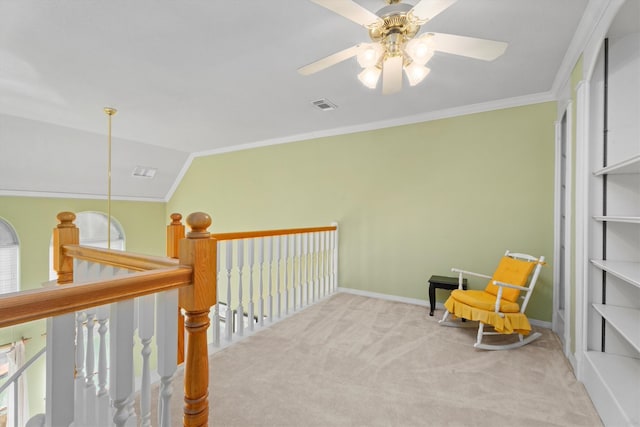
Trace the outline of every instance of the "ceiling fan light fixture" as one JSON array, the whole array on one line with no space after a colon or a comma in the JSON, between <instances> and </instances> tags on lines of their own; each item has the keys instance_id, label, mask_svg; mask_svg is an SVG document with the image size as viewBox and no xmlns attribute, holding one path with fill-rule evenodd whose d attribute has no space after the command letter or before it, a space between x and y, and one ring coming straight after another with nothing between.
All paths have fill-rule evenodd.
<instances>
[{"instance_id":1,"label":"ceiling fan light fixture","mask_svg":"<svg viewBox=\"0 0 640 427\"><path fill-rule=\"evenodd\" d=\"M378 43L364 43L360 45L359 53L357 55L357 60L360 66L364 68L368 68L377 65L383 53L383 47Z\"/></svg>"},{"instance_id":2,"label":"ceiling fan light fixture","mask_svg":"<svg viewBox=\"0 0 640 427\"><path fill-rule=\"evenodd\" d=\"M363 85L371 89L375 89L381 74L381 69L376 66L373 66L362 69L364 70L358 74L358 78Z\"/></svg>"},{"instance_id":3,"label":"ceiling fan light fixture","mask_svg":"<svg viewBox=\"0 0 640 427\"><path fill-rule=\"evenodd\" d=\"M406 54L411 57L414 62L424 65L433 57L434 53L432 48L426 39L422 37L410 40L407 44L405 50Z\"/></svg>"},{"instance_id":4,"label":"ceiling fan light fixture","mask_svg":"<svg viewBox=\"0 0 640 427\"><path fill-rule=\"evenodd\" d=\"M418 84L423 81L425 77L430 73L430 69L421 64L414 62L404 67L404 70L409 82L410 86L414 86Z\"/></svg>"}]
</instances>

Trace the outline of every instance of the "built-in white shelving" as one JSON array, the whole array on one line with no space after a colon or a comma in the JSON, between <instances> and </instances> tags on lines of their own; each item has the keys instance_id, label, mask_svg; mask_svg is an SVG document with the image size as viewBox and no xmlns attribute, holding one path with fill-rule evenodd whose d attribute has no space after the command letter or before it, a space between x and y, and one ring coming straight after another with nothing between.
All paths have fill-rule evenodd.
<instances>
[{"instance_id":1,"label":"built-in white shelving","mask_svg":"<svg viewBox=\"0 0 640 427\"><path fill-rule=\"evenodd\" d=\"M592 304L595 309L609 324L613 328L639 352L640 352L640 310L610 305L596 304Z\"/></svg>"},{"instance_id":2,"label":"built-in white shelving","mask_svg":"<svg viewBox=\"0 0 640 427\"><path fill-rule=\"evenodd\" d=\"M616 277L617 277L637 287L640 287L640 262L630 262L610 260L591 260L592 264Z\"/></svg>"},{"instance_id":3,"label":"built-in white shelving","mask_svg":"<svg viewBox=\"0 0 640 427\"><path fill-rule=\"evenodd\" d=\"M589 197L589 219L587 246L591 266L588 270L586 312L583 326L586 330L587 343L584 352L583 381L602 419L606 426L640 426L640 142L638 138L640 126L637 121L640 110L634 97L640 87L640 33L635 33L604 41L591 83L590 102L589 156L592 173L588 181Z\"/></svg>"},{"instance_id":4,"label":"built-in white shelving","mask_svg":"<svg viewBox=\"0 0 640 427\"><path fill-rule=\"evenodd\" d=\"M640 224L640 217L632 216L594 216L593 219L597 221L604 222L610 222L631 223L636 223Z\"/></svg>"},{"instance_id":5,"label":"built-in white shelving","mask_svg":"<svg viewBox=\"0 0 640 427\"><path fill-rule=\"evenodd\" d=\"M588 371L595 371L595 378L588 380L588 384L598 381L602 391L610 395L595 401L596 405L603 400L610 403L606 406L600 406L599 411L605 422L612 420L622 421L616 425L640 426L640 406L638 402L638 390L640 378L640 359L595 351L589 351L585 353L586 361L591 365L586 367Z\"/></svg>"},{"instance_id":6,"label":"built-in white shelving","mask_svg":"<svg viewBox=\"0 0 640 427\"><path fill-rule=\"evenodd\" d=\"M636 174L640 173L640 154L637 155L625 160L598 170L594 172L595 176L609 175L620 174Z\"/></svg>"}]
</instances>

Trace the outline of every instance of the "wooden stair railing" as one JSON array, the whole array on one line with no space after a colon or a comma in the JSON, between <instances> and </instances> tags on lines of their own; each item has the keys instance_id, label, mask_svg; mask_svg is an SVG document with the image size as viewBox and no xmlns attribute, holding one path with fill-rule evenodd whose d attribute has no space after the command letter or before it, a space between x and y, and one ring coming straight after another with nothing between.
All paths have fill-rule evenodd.
<instances>
[{"instance_id":1,"label":"wooden stair railing","mask_svg":"<svg viewBox=\"0 0 640 427\"><path fill-rule=\"evenodd\" d=\"M59 225L54 229L54 266L58 273L58 286L19 292L0 297L0 328L36 320L48 318L52 321L70 316L64 316L77 311L178 288L180 305L185 310L188 346L186 350L183 425L187 427L207 426L209 410L208 401L208 359L206 331L209 325L208 312L216 302L216 243L207 230L211 223L210 217L203 213L190 214L186 221L192 230L179 243L179 260L160 257L151 257L123 252L78 246L79 232L73 223L76 216L68 211L58 214ZM125 276L73 285L73 258L100 262L136 272ZM61 369L56 375L68 375L73 373L73 360L70 360L70 370ZM69 425L68 421L48 420L53 425ZM47 411L56 405L55 399L47 400ZM55 344L73 346L73 334L70 342ZM47 345L51 341L47 336ZM73 385L69 392L73 394Z\"/></svg>"}]
</instances>

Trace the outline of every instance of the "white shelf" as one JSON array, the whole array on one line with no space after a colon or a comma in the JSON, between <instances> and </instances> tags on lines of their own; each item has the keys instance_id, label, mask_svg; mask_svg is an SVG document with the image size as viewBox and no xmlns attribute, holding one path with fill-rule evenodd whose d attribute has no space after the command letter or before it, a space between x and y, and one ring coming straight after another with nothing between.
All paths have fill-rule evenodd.
<instances>
[{"instance_id":1,"label":"white shelf","mask_svg":"<svg viewBox=\"0 0 640 427\"><path fill-rule=\"evenodd\" d=\"M640 173L640 154L639 154L628 159L606 167L596 171L594 173L595 176L599 176L607 174L633 174Z\"/></svg>"},{"instance_id":2,"label":"white shelf","mask_svg":"<svg viewBox=\"0 0 640 427\"><path fill-rule=\"evenodd\" d=\"M640 217L632 216L594 216L593 219L597 221L606 222L611 222L632 223L640 223Z\"/></svg>"},{"instance_id":3,"label":"white shelf","mask_svg":"<svg viewBox=\"0 0 640 427\"><path fill-rule=\"evenodd\" d=\"M638 389L640 382L640 359L620 356L612 354L592 351L587 351L585 354L587 361L592 365L593 369L617 405L628 422L627 425L631 425L635 426L640 425L640 406L638 403Z\"/></svg>"},{"instance_id":4,"label":"white shelf","mask_svg":"<svg viewBox=\"0 0 640 427\"><path fill-rule=\"evenodd\" d=\"M598 313L616 330L640 353L640 310L631 308L611 305L593 304L593 306Z\"/></svg>"},{"instance_id":5,"label":"white shelf","mask_svg":"<svg viewBox=\"0 0 640 427\"><path fill-rule=\"evenodd\" d=\"M592 264L616 277L617 277L635 286L640 287L640 262L611 261L607 260L591 260Z\"/></svg>"}]
</instances>

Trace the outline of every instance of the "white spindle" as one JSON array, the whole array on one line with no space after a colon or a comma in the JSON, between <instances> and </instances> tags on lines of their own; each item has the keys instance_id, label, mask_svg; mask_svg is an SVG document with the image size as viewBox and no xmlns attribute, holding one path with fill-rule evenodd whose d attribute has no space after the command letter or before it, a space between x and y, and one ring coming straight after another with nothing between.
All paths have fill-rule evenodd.
<instances>
[{"instance_id":1,"label":"white spindle","mask_svg":"<svg viewBox=\"0 0 640 427\"><path fill-rule=\"evenodd\" d=\"M46 364L46 379L45 420L47 426L68 426L74 421L74 371L75 337L73 332L75 328L75 313L68 314L47 319L47 328L46 345L47 349Z\"/></svg>"},{"instance_id":2,"label":"white spindle","mask_svg":"<svg viewBox=\"0 0 640 427\"><path fill-rule=\"evenodd\" d=\"M281 319L281 295L280 272L281 250L281 236L277 236L274 240L275 242L275 246L274 250L276 257L276 262L277 272L276 277L277 299L277 317Z\"/></svg>"},{"instance_id":3,"label":"white spindle","mask_svg":"<svg viewBox=\"0 0 640 427\"><path fill-rule=\"evenodd\" d=\"M248 312L249 330L252 331L254 330L254 302L253 279L254 257L254 243L255 239L248 239L248 258L249 280L249 291Z\"/></svg>"},{"instance_id":4,"label":"white spindle","mask_svg":"<svg viewBox=\"0 0 640 427\"><path fill-rule=\"evenodd\" d=\"M328 292L327 291L327 277L326 273L327 261L327 244L326 240L327 234L326 232L321 232L321 253L322 257L321 270L322 285L323 297L327 296Z\"/></svg>"},{"instance_id":5,"label":"white spindle","mask_svg":"<svg viewBox=\"0 0 640 427\"><path fill-rule=\"evenodd\" d=\"M221 333L220 328L220 306L219 297L218 297L214 306L213 313L212 318L213 316L213 341L216 347L220 347L220 337ZM220 289L219 282L221 265L220 260L221 252L221 243L222 242L218 241L216 255L217 259L216 266L216 295L219 296L220 294ZM186 338L186 332L185 334L185 340ZM186 342L185 347L186 349Z\"/></svg>"},{"instance_id":6,"label":"white spindle","mask_svg":"<svg viewBox=\"0 0 640 427\"><path fill-rule=\"evenodd\" d=\"M289 254L293 251L290 251L290 240L288 235L282 236L283 242L283 253L284 275L284 296L285 309L284 311L285 315L289 314L289 267L291 263L290 260L290 256Z\"/></svg>"},{"instance_id":7,"label":"white spindle","mask_svg":"<svg viewBox=\"0 0 640 427\"><path fill-rule=\"evenodd\" d=\"M302 306L301 276L301 266L302 262L301 255L301 235L296 233L295 238L295 251L297 262L296 273L297 271L295 282L293 304L293 310L296 311L298 307L298 298L300 300L299 305ZM294 261L294 267L296 264Z\"/></svg>"},{"instance_id":8,"label":"white spindle","mask_svg":"<svg viewBox=\"0 0 640 427\"><path fill-rule=\"evenodd\" d=\"M84 400L86 406L85 413L85 421L87 425L96 425L96 400L95 371L95 356L94 329L96 317L95 308L87 309L86 318L86 325L87 331L85 367L86 371L85 377Z\"/></svg>"},{"instance_id":9,"label":"white spindle","mask_svg":"<svg viewBox=\"0 0 640 427\"><path fill-rule=\"evenodd\" d=\"M84 327L87 317L85 312L78 312L76 315L76 332L75 355L76 366L75 391L74 420L82 425L86 424L86 414L87 406L84 393L85 389L85 349L87 344L85 340Z\"/></svg>"},{"instance_id":10,"label":"white spindle","mask_svg":"<svg viewBox=\"0 0 640 427\"><path fill-rule=\"evenodd\" d=\"M338 255L339 247L338 249L339 240L338 242L339 237L338 230L338 223L331 224L336 226L336 230L333 231L333 265L332 269L333 277L333 292L337 291L338 287Z\"/></svg>"},{"instance_id":11,"label":"white spindle","mask_svg":"<svg viewBox=\"0 0 640 427\"><path fill-rule=\"evenodd\" d=\"M110 404L107 386L107 335L108 328L107 326L109 310L109 306L99 306L96 311L96 316L98 324L99 343L98 358L98 386L96 402L96 425L99 427L105 427L109 425L110 419L109 413L110 409Z\"/></svg>"},{"instance_id":12,"label":"white spindle","mask_svg":"<svg viewBox=\"0 0 640 427\"><path fill-rule=\"evenodd\" d=\"M138 333L142 346L141 354L142 358L142 374L140 394L140 408L141 426L146 427L151 425L151 392L150 367L149 358L152 351L150 345L154 332L154 327L155 295L148 295L139 298L138 325Z\"/></svg>"},{"instance_id":13,"label":"white spindle","mask_svg":"<svg viewBox=\"0 0 640 427\"><path fill-rule=\"evenodd\" d=\"M232 304L231 291L231 274L233 255L233 241L229 239L226 243L226 261L227 283L227 297L226 306L225 323L225 327L226 337L227 341L231 341L232 337L232 333L233 317L231 305Z\"/></svg>"},{"instance_id":14,"label":"white spindle","mask_svg":"<svg viewBox=\"0 0 640 427\"><path fill-rule=\"evenodd\" d=\"M262 326L264 325L264 291L263 280L264 258L264 244L265 238L260 238L260 241L258 254L259 276L259 325Z\"/></svg>"},{"instance_id":15,"label":"white spindle","mask_svg":"<svg viewBox=\"0 0 640 427\"><path fill-rule=\"evenodd\" d=\"M273 238L268 236L267 252L267 256L269 269L268 286L269 291L268 300L268 306L269 314L268 316L269 322L273 322Z\"/></svg>"},{"instance_id":16,"label":"white spindle","mask_svg":"<svg viewBox=\"0 0 640 427\"><path fill-rule=\"evenodd\" d=\"M302 278L303 276L304 284L303 288L304 292L304 304L305 306L310 304L309 293L308 268L308 246L309 236L307 232L302 235L302 255L304 262L303 269L304 267ZM301 299L302 302L302 296Z\"/></svg>"},{"instance_id":17,"label":"white spindle","mask_svg":"<svg viewBox=\"0 0 640 427\"><path fill-rule=\"evenodd\" d=\"M111 325L110 332L110 387L109 391L115 412L113 422L117 427L125 426L130 418L130 398L133 392L133 362L132 358L133 350L134 320L134 303L132 299L112 304L111 303L110 321Z\"/></svg>"},{"instance_id":18,"label":"white spindle","mask_svg":"<svg viewBox=\"0 0 640 427\"><path fill-rule=\"evenodd\" d=\"M177 317L174 313L176 312L178 305L178 290L172 290L155 294L157 308L156 313L157 332L156 341L158 358L157 365L157 370L160 377L160 387L158 401L158 425L162 427L167 427L171 426L171 419L170 402L173 391L172 383L177 364Z\"/></svg>"},{"instance_id":19,"label":"white spindle","mask_svg":"<svg viewBox=\"0 0 640 427\"><path fill-rule=\"evenodd\" d=\"M244 239L237 240L237 261L239 277L238 294L238 306L236 312L236 332L238 336L243 336L244 327L243 314L244 316L243 299L243 286L242 279L244 264Z\"/></svg>"},{"instance_id":20,"label":"white spindle","mask_svg":"<svg viewBox=\"0 0 640 427\"><path fill-rule=\"evenodd\" d=\"M319 242L320 240L320 233L316 232L314 235L314 300L319 299L321 295L320 290L319 270L320 258L319 250L320 246Z\"/></svg>"}]
</instances>

